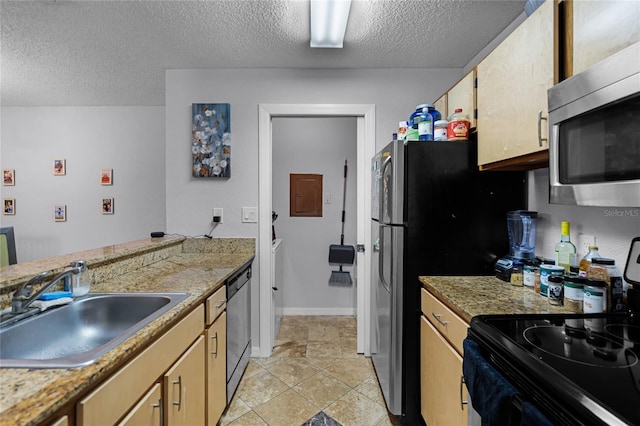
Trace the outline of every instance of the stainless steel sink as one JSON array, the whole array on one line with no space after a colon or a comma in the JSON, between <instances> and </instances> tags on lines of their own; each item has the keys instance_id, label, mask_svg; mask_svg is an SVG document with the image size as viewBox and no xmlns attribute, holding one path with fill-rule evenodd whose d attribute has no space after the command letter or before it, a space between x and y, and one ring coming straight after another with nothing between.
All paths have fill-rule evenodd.
<instances>
[{"instance_id":1,"label":"stainless steel sink","mask_svg":"<svg viewBox=\"0 0 640 426\"><path fill-rule=\"evenodd\" d=\"M15 323L0 330L0 368L75 368L90 364L186 298L189 293L91 293L67 305L49 310Z\"/></svg>"}]
</instances>

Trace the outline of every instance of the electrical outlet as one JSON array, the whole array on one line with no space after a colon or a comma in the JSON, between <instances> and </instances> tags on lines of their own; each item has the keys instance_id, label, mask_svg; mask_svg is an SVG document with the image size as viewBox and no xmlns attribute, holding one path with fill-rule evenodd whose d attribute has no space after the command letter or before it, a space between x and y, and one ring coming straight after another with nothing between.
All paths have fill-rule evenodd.
<instances>
[{"instance_id":1,"label":"electrical outlet","mask_svg":"<svg viewBox=\"0 0 640 426\"><path fill-rule=\"evenodd\" d=\"M212 222L216 222L215 221L213 218L218 217L221 219L217 222L215 223L222 223L223 221L223 208L213 208L213 214Z\"/></svg>"},{"instance_id":2,"label":"electrical outlet","mask_svg":"<svg viewBox=\"0 0 640 426\"><path fill-rule=\"evenodd\" d=\"M589 246L595 245L595 237L590 235L583 234L579 234L577 241L578 260L585 256L589 250Z\"/></svg>"},{"instance_id":3,"label":"electrical outlet","mask_svg":"<svg viewBox=\"0 0 640 426\"><path fill-rule=\"evenodd\" d=\"M331 204L331 193L325 193L324 196L324 204Z\"/></svg>"}]
</instances>

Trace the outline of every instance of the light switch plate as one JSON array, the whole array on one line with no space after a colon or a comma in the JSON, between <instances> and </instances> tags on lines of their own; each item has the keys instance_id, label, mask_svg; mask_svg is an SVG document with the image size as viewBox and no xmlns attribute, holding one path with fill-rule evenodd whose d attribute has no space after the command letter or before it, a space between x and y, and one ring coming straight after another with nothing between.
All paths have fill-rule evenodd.
<instances>
[{"instance_id":1,"label":"light switch plate","mask_svg":"<svg viewBox=\"0 0 640 426\"><path fill-rule=\"evenodd\" d=\"M259 210L255 207L243 207L242 210L242 222L245 223L257 223L258 211Z\"/></svg>"}]
</instances>

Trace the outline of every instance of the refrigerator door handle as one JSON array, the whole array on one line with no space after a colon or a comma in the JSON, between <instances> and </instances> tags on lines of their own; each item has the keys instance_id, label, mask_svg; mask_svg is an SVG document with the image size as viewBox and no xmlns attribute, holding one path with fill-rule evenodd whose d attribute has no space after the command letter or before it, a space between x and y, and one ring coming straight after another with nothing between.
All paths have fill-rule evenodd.
<instances>
[{"instance_id":1,"label":"refrigerator door handle","mask_svg":"<svg viewBox=\"0 0 640 426\"><path fill-rule=\"evenodd\" d=\"M385 199L388 202L392 202L390 194L386 194L385 190L384 181L384 172L386 168L392 161L392 156L387 156L382 163L380 169L380 181L379 198L378 202L379 206L379 219L381 222L385 221L384 217L385 205ZM386 188L387 192L391 190L391 188ZM390 223L393 218L389 218Z\"/></svg>"},{"instance_id":2,"label":"refrigerator door handle","mask_svg":"<svg viewBox=\"0 0 640 426\"><path fill-rule=\"evenodd\" d=\"M382 247L379 251L378 273L379 277L379 281L388 293L391 293L390 285L386 281L384 277L384 260L385 256L384 243L384 226L380 226L379 241L379 247ZM393 253L391 253L392 257L393 259Z\"/></svg>"}]
</instances>

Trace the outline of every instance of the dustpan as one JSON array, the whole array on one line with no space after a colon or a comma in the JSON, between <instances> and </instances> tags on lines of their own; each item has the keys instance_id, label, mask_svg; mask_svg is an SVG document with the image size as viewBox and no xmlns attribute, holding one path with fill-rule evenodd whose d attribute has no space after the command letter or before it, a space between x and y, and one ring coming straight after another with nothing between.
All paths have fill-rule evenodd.
<instances>
[{"instance_id":1,"label":"dustpan","mask_svg":"<svg viewBox=\"0 0 640 426\"><path fill-rule=\"evenodd\" d=\"M352 285L353 283L349 271L343 271L343 265L353 265L355 257L355 248L350 245L344 245L345 208L346 200L347 161L345 158L344 171L343 198L342 219L342 228L340 238L340 244L331 244L329 250L329 264L339 264L339 270L335 271L332 271L329 281L329 285Z\"/></svg>"}]
</instances>

